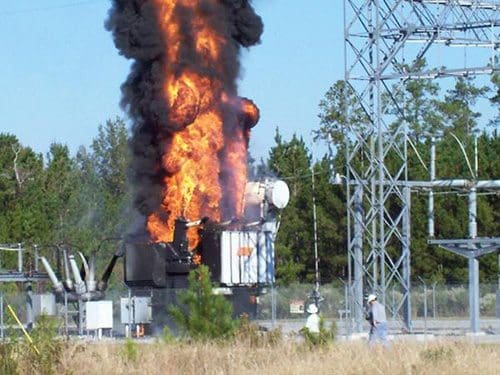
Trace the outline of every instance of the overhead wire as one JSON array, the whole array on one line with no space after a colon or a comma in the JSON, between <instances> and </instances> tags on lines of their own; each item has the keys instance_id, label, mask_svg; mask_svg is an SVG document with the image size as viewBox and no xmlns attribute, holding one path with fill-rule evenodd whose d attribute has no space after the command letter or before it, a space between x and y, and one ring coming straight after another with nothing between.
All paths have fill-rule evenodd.
<instances>
[{"instance_id":1,"label":"overhead wire","mask_svg":"<svg viewBox=\"0 0 500 375\"><path fill-rule=\"evenodd\" d=\"M104 0L84 0L80 1L62 4L42 7L27 8L25 9L6 11L0 11L0 16L9 16L26 14L31 13L36 13L49 11L82 6L103 1Z\"/></svg>"}]
</instances>

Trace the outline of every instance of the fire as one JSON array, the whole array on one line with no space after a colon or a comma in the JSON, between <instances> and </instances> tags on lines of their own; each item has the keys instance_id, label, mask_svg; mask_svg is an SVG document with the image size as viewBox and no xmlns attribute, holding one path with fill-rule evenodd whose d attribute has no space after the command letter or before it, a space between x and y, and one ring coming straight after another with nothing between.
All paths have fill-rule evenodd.
<instances>
[{"instance_id":1,"label":"fire","mask_svg":"<svg viewBox=\"0 0 500 375\"><path fill-rule=\"evenodd\" d=\"M168 128L177 130L169 133L162 150L161 167L166 173L163 179L161 206L148 215L147 228L153 241L172 242L175 219L181 216L190 222L207 216L215 222L242 216L243 198L247 176L246 166L248 141L251 127L258 121L259 111L252 101L237 97L234 83L229 79L224 51L235 43L226 27L220 27L220 15L227 11L221 0L209 0L202 2L195 0L153 0L165 50L161 65L163 101L168 110ZM199 241L196 227L188 230L189 249L195 248Z\"/></svg>"}]
</instances>

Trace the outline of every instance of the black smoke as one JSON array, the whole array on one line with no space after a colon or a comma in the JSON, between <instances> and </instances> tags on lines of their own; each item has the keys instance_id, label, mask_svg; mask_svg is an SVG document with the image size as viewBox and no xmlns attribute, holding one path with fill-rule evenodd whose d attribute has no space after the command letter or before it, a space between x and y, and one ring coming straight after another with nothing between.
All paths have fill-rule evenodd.
<instances>
[{"instance_id":1,"label":"black smoke","mask_svg":"<svg viewBox=\"0 0 500 375\"><path fill-rule=\"evenodd\" d=\"M174 62L167 61L165 51L169 41L164 39L159 26L158 11L155 1L145 0L114 0L104 27L112 33L115 45L123 56L133 61L130 74L121 87L122 95L121 106L128 114L132 121L130 147L132 155L129 177L134 189L134 206L143 218L159 210L162 197L162 182L167 173L162 167L161 158L165 148L173 133L188 125L190 120L172 123L168 119L169 109L162 93L163 73L164 64L173 64L180 70L187 66L206 76L217 75L223 83L225 91L236 96L236 81L240 73L239 55L241 47L248 47L259 42L263 29L262 19L255 13L250 0L200 0L198 4L199 9L207 18L214 29L231 40L222 51L223 59L222 67L211 66L196 53L190 41L192 10L178 5L175 16L181 21L185 43L181 44L180 59ZM224 125L225 136L231 136L234 126L239 126L229 119ZM234 109L227 106L228 113L224 113L224 118L233 119L237 116ZM219 76L222 69L223 77Z\"/></svg>"}]
</instances>

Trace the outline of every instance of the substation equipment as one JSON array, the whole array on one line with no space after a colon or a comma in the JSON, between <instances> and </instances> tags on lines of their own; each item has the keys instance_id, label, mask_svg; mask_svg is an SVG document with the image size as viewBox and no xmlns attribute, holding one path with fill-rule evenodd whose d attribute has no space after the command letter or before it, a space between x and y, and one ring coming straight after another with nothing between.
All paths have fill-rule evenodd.
<instances>
[{"instance_id":1,"label":"substation equipment","mask_svg":"<svg viewBox=\"0 0 500 375\"><path fill-rule=\"evenodd\" d=\"M125 282L129 288L129 300L134 301L129 304L123 301L122 317L131 325L147 323L154 332L166 325L171 325L170 319L167 313L167 306L176 303L178 292L188 286L187 275L198 266L196 258L201 256L201 264L208 266L216 287L215 292L224 295L231 301L235 315L246 314L251 318L256 317L258 297L268 291L275 283L275 257L274 242L279 226L280 211L287 206L289 198L288 186L282 180L266 179L262 181L247 182L244 199L244 209L242 218L220 223L211 221L209 217L190 222L182 218L176 218L173 241L153 243L132 237L128 238L125 243L124 260ZM200 244L194 249L188 249L187 230L193 227L199 227ZM148 313L143 302L149 300L151 307Z\"/></svg>"},{"instance_id":2,"label":"substation equipment","mask_svg":"<svg viewBox=\"0 0 500 375\"><path fill-rule=\"evenodd\" d=\"M17 314L21 311L21 317L27 328L31 329L38 316L43 314L63 317L64 323L61 329L64 334L76 333L80 335L92 333L99 337L105 332L112 333L113 325L113 302L109 300L104 300L110 276L117 261L122 255L119 250L108 264L101 278L97 279L95 262L98 255L94 252L88 260L81 252L72 252L69 246L62 245L44 246L35 245L27 249L19 244L0 245L0 282L11 283L23 283L25 291L23 301L19 299L19 295L5 295L0 292L0 336L4 339L6 305L12 303ZM10 253L15 255L17 265L16 269L6 269L7 257ZM52 283L52 292L38 293L40 283ZM13 259L9 259L11 264Z\"/></svg>"},{"instance_id":3,"label":"substation equipment","mask_svg":"<svg viewBox=\"0 0 500 375\"><path fill-rule=\"evenodd\" d=\"M410 212L411 190L425 188L431 201L433 189L452 188L465 190L469 195L469 237L457 240L439 240L432 238L433 230L429 232L430 242L469 258L471 321L471 332L478 332L478 286L477 257L486 252L498 251L499 238L478 238L475 225L475 202L477 189L498 189L498 181L480 181L474 172L470 179L438 181L431 173L429 181L409 181L408 150L414 146L409 137L405 85L412 80L431 80L441 78L489 75L499 72L499 51L500 4L496 0L344 0L344 37L346 94L352 91L360 105L363 121L348 124L345 129L346 169L344 180L347 189L349 302L354 332L361 332L364 319L364 294L375 292L384 303L389 290L397 290L400 296L389 312L393 317L399 317L406 330L412 331L410 286L411 264ZM388 155L397 156L396 163L386 163ZM344 108L347 120L355 108ZM427 66L419 69L420 62L425 60ZM403 118L401 122L394 122L396 117ZM429 225L433 225L431 210Z\"/></svg>"},{"instance_id":4,"label":"substation equipment","mask_svg":"<svg viewBox=\"0 0 500 375\"><path fill-rule=\"evenodd\" d=\"M45 281L49 279L47 274L39 270L38 255L39 248L35 246L31 249L24 248L22 244L0 244L0 283L22 283L26 293L26 326L31 327L35 316L43 309L49 309L52 313L55 306L52 302L53 296L48 297L40 295L34 295L32 289L34 283ZM4 316L6 309L6 300L3 292L0 290L0 339L4 339L5 335L5 321ZM33 267L28 268L24 266L27 255L35 260ZM8 258L15 261L16 267L13 269L7 269L5 265Z\"/></svg>"},{"instance_id":5,"label":"substation equipment","mask_svg":"<svg viewBox=\"0 0 500 375\"><path fill-rule=\"evenodd\" d=\"M100 279L96 280L95 262L98 252L94 252L89 260L77 251L76 256L66 249L61 250L58 259L56 272L45 257L38 256L47 272L43 274L44 279L50 279L53 285L53 294L45 295L43 301L65 303L66 327L68 326L68 303L75 305L74 318L79 333L94 332L101 337L103 330L113 331L113 301L104 299L108 281L118 260L123 257L124 271L124 281L128 288L128 297L120 298L120 321L125 327L125 334L140 336L150 333L160 333L165 325L172 326L167 310L168 306L177 303L177 293L188 288L188 273L202 264L208 266L218 294L223 294L231 301L235 315L246 314L251 318L256 315L259 296L267 292L275 283L275 257L274 242L279 226L280 211L288 205L289 189L284 181L273 179L247 182L244 198L244 208L242 217L221 223L205 218L195 221L188 221L181 217L176 219L173 242L152 242L146 234L125 236L120 243ZM196 249L188 249L187 230L195 226L201 239Z\"/></svg>"}]
</instances>

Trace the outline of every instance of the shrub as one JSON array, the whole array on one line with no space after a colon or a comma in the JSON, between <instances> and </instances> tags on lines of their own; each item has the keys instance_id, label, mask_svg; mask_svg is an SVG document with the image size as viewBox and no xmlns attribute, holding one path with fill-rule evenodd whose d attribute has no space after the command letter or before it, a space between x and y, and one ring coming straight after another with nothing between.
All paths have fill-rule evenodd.
<instances>
[{"instance_id":1,"label":"shrub","mask_svg":"<svg viewBox=\"0 0 500 375\"><path fill-rule=\"evenodd\" d=\"M182 306L170 306L168 311L182 334L194 340L227 339L232 337L238 325L238 320L232 318L232 305L221 295L214 295L210 272L208 267L202 265L190 273L188 277L189 286L187 290L179 294L179 300Z\"/></svg>"},{"instance_id":2,"label":"shrub","mask_svg":"<svg viewBox=\"0 0 500 375\"><path fill-rule=\"evenodd\" d=\"M310 332L310 331L307 327L303 327L300 332L304 337L306 345L311 348L321 346L325 346L332 342L335 336L337 328L335 322L333 322L329 330L325 325L324 319L321 314L319 324L319 333Z\"/></svg>"},{"instance_id":3,"label":"shrub","mask_svg":"<svg viewBox=\"0 0 500 375\"><path fill-rule=\"evenodd\" d=\"M496 294L494 293L485 293L480 299L480 311L481 315L494 317L495 316L496 304Z\"/></svg>"},{"instance_id":4,"label":"shrub","mask_svg":"<svg viewBox=\"0 0 500 375\"><path fill-rule=\"evenodd\" d=\"M426 362L434 364L441 361L449 361L453 355L453 349L442 346L438 346L436 347L431 347L424 350L420 352L420 357Z\"/></svg>"},{"instance_id":5,"label":"shrub","mask_svg":"<svg viewBox=\"0 0 500 375\"><path fill-rule=\"evenodd\" d=\"M134 363L137 361L138 357L138 344L129 338L125 341L125 342L122 349L121 348L120 354L121 356L125 361Z\"/></svg>"},{"instance_id":6,"label":"shrub","mask_svg":"<svg viewBox=\"0 0 500 375\"><path fill-rule=\"evenodd\" d=\"M13 375L19 373L19 346L18 337L13 327L15 322L11 316L7 315L5 322L6 326L7 326L6 335L3 342L0 343L0 374Z\"/></svg>"},{"instance_id":7,"label":"shrub","mask_svg":"<svg viewBox=\"0 0 500 375\"><path fill-rule=\"evenodd\" d=\"M7 375L14 375L18 373L18 363L16 357L16 343L11 342L7 341L0 343L0 373Z\"/></svg>"},{"instance_id":8,"label":"shrub","mask_svg":"<svg viewBox=\"0 0 500 375\"><path fill-rule=\"evenodd\" d=\"M29 347L25 351L25 355L28 357L26 362L34 373L49 374L53 374L56 372L56 368L60 361L61 355L63 348L61 341L57 338L58 322L56 318L43 314L37 317L33 330L31 332L31 337L33 341L33 345L25 340L24 345ZM34 350L33 346L37 348L38 353Z\"/></svg>"},{"instance_id":9,"label":"shrub","mask_svg":"<svg viewBox=\"0 0 500 375\"><path fill-rule=\"evenodd\" d=\"M175 338L170 329L167 325L163 329L162 337L161 337L163 342L167 344L171 344L171 343L175 342Z\"/></svg>"},{"instance_id":10,"label":"shrub","mask_svg":"<svg viewBox=\"0 0 500 375\"><path fill-rule=\"evenodd\" d=\"M283 342L283 335L280 327L278 328L266 331L260 330L258 326L250 321L247 314L241 315L239 327L235 334L235 340L239 343L245 343L245 345L252 348L263 347L274 347Z\"/></svg>"}]
</instances>

